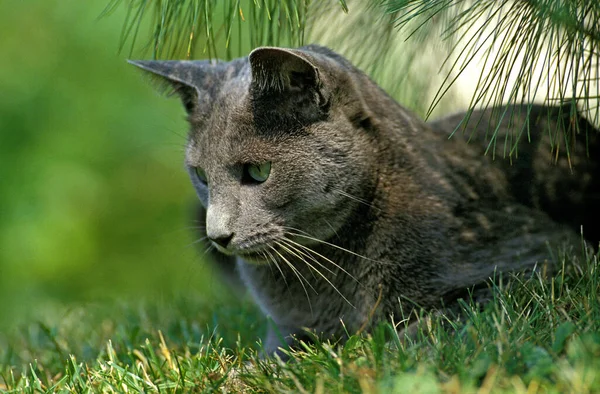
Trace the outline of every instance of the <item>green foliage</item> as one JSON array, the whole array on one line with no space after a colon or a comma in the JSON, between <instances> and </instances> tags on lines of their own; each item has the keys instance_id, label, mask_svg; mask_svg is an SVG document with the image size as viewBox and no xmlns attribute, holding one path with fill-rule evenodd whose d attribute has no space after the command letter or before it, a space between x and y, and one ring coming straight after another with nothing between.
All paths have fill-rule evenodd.
<instances>
[{"instance_id":1,"label":"green foliage","mask_svg":"<svg viewBox=\"0 0 600 394\"><path fill-rule=\"evenodd\" d=\"M46 313L47 301L77 302L124 296L147 297L166 297L173 293L204 287L208 293L218 290L195 245L192 218L196 197L182 168L186 126L183 112L176 100L168 101L158 95L122 57L116 55L121 21L117 19L97 19L104 4L94 6L57 0L41 0L36 2L0 1L0 25L6 34L0 34L1 61L0 66L0 298L1 303L0 330L17 319Z\"/></svg>"}]
</instances>

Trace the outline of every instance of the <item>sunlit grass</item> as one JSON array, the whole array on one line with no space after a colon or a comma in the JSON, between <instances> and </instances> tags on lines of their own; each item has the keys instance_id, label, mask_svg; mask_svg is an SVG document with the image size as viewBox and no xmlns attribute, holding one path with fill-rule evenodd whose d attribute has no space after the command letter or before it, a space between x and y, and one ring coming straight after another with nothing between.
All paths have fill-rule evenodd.
<instances>
[{"instance_id":1,"label":"sunlit grass","mask_svg":"<svg viewBox=\"0 0 600 394\"><path fill-rule=\"evenodd\" d=\"M353 335L344 345L316 340L316 344L300 344L300 348L290 353L291 360L261 359L259 338L267 323L248 302L229 302L210 305L192 296L170 305L141 303L118 304L102 311L88 312L86 307L75 308L52 323L41 322L22 327L1 345L0 389L10 392L128 392L207 392L215 390L234 392L382 392L523 392L589 393L600 391L600 268L597 256L580 257L581 251L572 251L560 256L565 265L554 277L543 279L540 275L511 277L508 283L494 289L494 299L483 309L466 301L461 304L464 317L461 322L441 314L420 325L415 337L398 336L390 323L381 325L370 334ZM213 321L205 327L201 322Z\"/></svg>"}]
</instances>

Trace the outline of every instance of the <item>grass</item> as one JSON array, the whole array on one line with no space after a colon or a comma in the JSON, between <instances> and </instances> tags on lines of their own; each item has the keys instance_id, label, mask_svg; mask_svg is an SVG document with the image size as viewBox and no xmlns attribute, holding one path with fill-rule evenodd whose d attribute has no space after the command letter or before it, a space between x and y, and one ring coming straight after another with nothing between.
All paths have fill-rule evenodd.
<instances>
[{"instance_id":1,"label":"grass","mask_svg":"<svg viewBox=\"0 0 600 394\"><path fill-rule=\"evenodd\" d=\"M7 392L165 392L285 392L318 393L354 392L373 393L415 392L466 393L512 392L529 393L600 393L600 255L581 256L582 251L569 251L556 256L564 267L552 277L513 275L505 285L494 287L494 299L482 309L465 301L461 303L465 317L461 322L436 315L426 324L420 325L416 337L410 338L397 335L391 324L382 324L370 334L354 335L344 344L317 341L314 345L301 344L301 348L290 353L292 359L286 363L278 359L260 360L258 338L264 331L267 323L249 302L221 300L212 304L193 295L171 302L146 302L80 306L66 310L60 307L48 311L46 318L3 337L0 344L0 390Z\"/></svg>"}]
</instances>

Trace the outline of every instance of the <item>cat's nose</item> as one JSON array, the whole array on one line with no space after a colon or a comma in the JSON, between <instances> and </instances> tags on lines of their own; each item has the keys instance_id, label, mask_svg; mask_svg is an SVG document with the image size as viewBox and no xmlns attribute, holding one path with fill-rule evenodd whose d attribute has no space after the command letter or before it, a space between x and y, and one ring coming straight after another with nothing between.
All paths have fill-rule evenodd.
<instances>
[{"instance_id":1,"label":"cat's nose","mask_svg":"<svg viewBox=\"0 0 600 394\"><path fill-rule=\"evenodd\" d=\"M234 235L232 232L231 234L225 235L221 235L210 237L209 238L211 241L219 245L224 248L228 248L227 247Z\"/></svg>"},{"instance_id":2,"label":"cat's nose","mask_svg":"<svg viewBox=\"0 0 600 394\"><path fill-rule=\"evenodd\" d=\"M206 216L206 234L209 240L210 240L215 244L223 248L227 248L231 241L234 235L230 225L230 214L229 216L225 205L214 203L209 205Z\"/></svg>"}]
</instances>

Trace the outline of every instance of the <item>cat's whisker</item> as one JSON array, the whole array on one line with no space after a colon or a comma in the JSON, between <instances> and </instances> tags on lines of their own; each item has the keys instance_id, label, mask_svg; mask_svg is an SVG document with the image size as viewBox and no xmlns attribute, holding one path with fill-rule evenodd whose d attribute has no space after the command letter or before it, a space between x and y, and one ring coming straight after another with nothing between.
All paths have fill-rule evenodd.
<instances>
[{"instance_id":1,"label":"cat's whisker","mask_svg":"<svg viewBox=\"0 0 600 394\"><path fill-rule=\"evenodd\" d=\"M338 239L342 239L341 238L333 226L324 218L323 219L323 220L327 225L333 232Z\"/></svg>"},{"instance_id":2,"label":"cat's whisker","mask_svg":"<svg viewBox=\"0 0 600 394\"><path fill-rule=\"evenodd\" d=\"M187 141L188 137L177 130L173 128L169 127L168 126L167 130L176 136L182 139L182 141ZM181 146L185 147L187 146L187 142L186 142ZM176 144L179 145L181 144Z\"/></svg>"},{"instance_id":3,"label":"cat's whisker","mask_svg":"<svg viewBox=\"0 0 600 394\"><path fill-rule=\"evenodd\" d=\"M278 246L294 254L295 255L311 269L309 270L316 272L320 276L340 295L350 306L355 307L341 292L331 281L329 278L328 278L320 271L306 260L297 254L293 252L282 243L277 241ZM336 274L329 270L321 264L319 262L319 265L335 275ZM313 260L318 263L314 258Z\"/></svg>"},{"instance_id":4,"label":"cat's whisker","mask_svg":"<svg viewBox=\"0 0 600 394\"><path fill-rule=\"evenodd\" d=\"M281 242L281 240L275 242L276 246L282 249L289 254L297 258L303 262L305 262L303 258L299 255L293 251ZM312 276L315 280L317 279L313 272L309 270Z\"/></svg>"},{"instance_id":5,"label":"cat's whisker","mask_svg":"<svg viewBox=\"0 0 600 394\"><path fill-rule=\"evenodd\" d=\"M292 243L288 241L291 241L283 237L283 239L280 239L280 245L284 244L298 253L309 258L327 271L333 275L336 276L337 274L317 260L310 254L300 249ZM303 259L304 258L295 254L299 258ZM305 247L306 250L310 252L310 249L309 249Z\"/></svg>"},{"instance_id":6,"label":"cat's whisker","mask_svg":"<svg viewBox=\"0 0 600 394\"><path fill-rule=\"evenodd\" d=\"M288 287L289 287L287 280L284 273L281 268L275 257L271 254L269 250L265 250L262 254L264 255L268 255L268 257L266 257L266 259L272 261L278 270L281 274L283 280L287 288Z\"/></svg>"},{"instance_id":7,"label":"cat's whisker","mask_svg":"<svg viewBox=\"0 0 600 394\"><path fill-rule=\"evenodd\" d=\"M207 254L217 248L211 243L204 251L201 256L202 257L203 257Z\"/></svg>"},{"instance_id":8,"label":"cat's whisker","mask_svg":"<svg viewBox=\"0 0 600 394\"><path fill-rule=\"evenodd\" d=\"M199 230L204 231L206 228L206 226L186 226L188 227L184 227L177 230L174 230L173 233L182 231Z\"/></svg>"},{"instance_id":9,"label":"cat's whisker","mask_svg":"<svg viewBox=\"0 0 600 394\"><path fill-rule=\"evenodd\" d=\"M298 274L300 278L302 278L307 285L316 293L314 294L319 294L316 290L312 285L292 263L274 247L272 246L268 246L287 264L292 271Z\"/></svg>"},{"instance_id":10,"label":"cat's whisker","mask_svg":"<svg viewBox=\"0 0 600 394\"><path fill-rule=\"evenodd\" d=\"M381 209L369 202L365 200L355 196L343 190L334 188L332 191L345 197L351 199L367 206L376 210L381 211Z\"/></svg>"},{"instance_id":11,"label":"cat's whisker","mask_svg":"<svg viewBox=\"0 0 600 394\"><path fill-rule=\"evenodd\" d=\"M307 299L312 316L313 312L312 305L308 292L302 280L303 279L313 290L317 294L318 294L314 288L298 270L274 247L269 245L269 248L282 258L282 259L288 266L297 277L303 289Z\"/></svg>"},{"instance_id":12,"label":"cat's whisker","mask_svg":"<svg viewBox=\"0 0 600 394\"><path fill-rule=\"evenodd\" d=\"M193 241L186 246L186 248L188 248L193 247L193 246L203 242L207 240L209 238L206 236L204 236L200 238ZM211 242L210 247L214 247ZM205 252L206 254L206 251Z\"/></svg>"},{"instance_id":13,"label":"cat's whisker","mask_svg":"<svg viewBox=\"0 0 600 394\"><path fill-rule=\"evenodd\" d=\"M287 290L290 295L290 299L292 297L288 281L287 281L285 273L284 273L276 259L269 250L265 250L262 252L268 254L268 259L274 264L281 274L283 280Z\"/></svg>"},{"instance_id":14,"label":"cat's whisker","mask_svg":"<svg viewBox=\"0 0 600 394\"><path fill-rule=\"evenodd\" d=\"M379 264L387 265L386 263L376 260L370 258L359 254L335 244L325 241L319 239L309 235L304 235L308 233L301 230L289 227L285 227L287 228L298 232L298 233L287 231L289 235L295 236L311 240L337 249L343 251L360 258Z\"/></svg>"},{"instance_id":15,"label":"cat's whisker","mask_svg":"<svg viewBox=\"0 0 600 394\"><path fill-rule=\"evenodd\" d=\"M267 264L267 267L268 265L270 271L273 276L274 278L276 274L275 273L271 264Z\"/></svg>"},{"instance_id":16,"label":"cat's whisker","mask_svg":"<svg viewBox=\"0 0 600 394\"><path fill-rule=\"evenodd\" d=\"M321 254L306 246L296 242L286 237L286 241L294 245L298 248L305 250L308 254L312 256L312 259L315 260L314 256L311 255L313 254L323 259L327 262L331 264L338 269L355 281L357 284L361 285L360 281L340 265L327 257Z\"/></svg>"},{"instance_id":17,"label":"cat's whisker","mask_svg":"<svg viewBox=\"0 0 600 394\"><path fill-rule=\"evenodd\" d=\"M293 231L298 232L304 234L308 236L311 236L311 234L307 232L293 227L287 226L282 226L284 229Z\"/></svg>"},{"instance_id":18,"label":"cat's whisker","mask_svg":"<svg viewBox=\"0 0 600 394\"><path fill-rule=\"evenodd\" d=\"M306 250L310 254L314 254L328 262L346 274L360 285L360 281L351 274L340 265L327 257L319 253L307 246L294 241L289 238L285 238L286 241L291 243L295 245L299 248ZM352 253L360 257L364 257L359 255L336 245L330 244L336 246L342 250L346 252ZM299 234L291 233L293 232L286 231L287 234L294 236L299 236ZM322 241L318 240L320 242L326 242Z\"/></svg>"}]
</instances>

